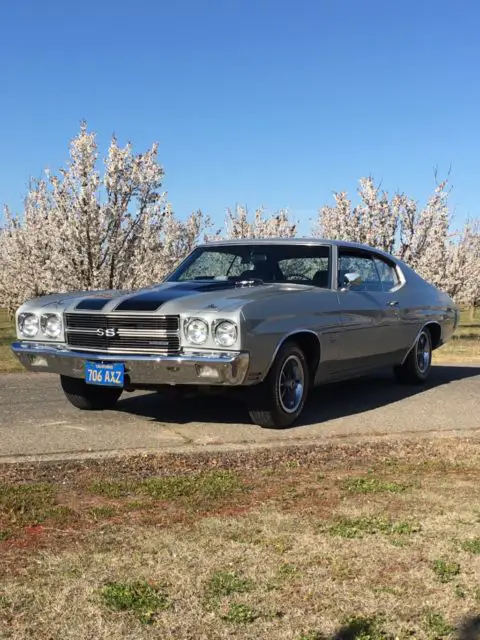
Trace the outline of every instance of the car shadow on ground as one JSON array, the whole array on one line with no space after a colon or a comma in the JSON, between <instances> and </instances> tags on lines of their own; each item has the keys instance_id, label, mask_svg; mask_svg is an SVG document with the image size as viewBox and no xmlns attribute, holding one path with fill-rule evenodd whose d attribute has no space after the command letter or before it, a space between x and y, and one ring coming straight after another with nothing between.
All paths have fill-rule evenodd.
<instances>
[{"instance_id":1,"label":"car shadow on ground","mask_svg":"<svg viewBox=\"0 0 480 640\"><path fill-rule=\"evenodd\" d=\"M313 390L301 417L295 426L305 426L361 413L388 405L448 384L480 375L480 366L444 366L438 365L433 367L426 386L409 386L396 383L390 371L382 372L362 378L322 386ZM117 411L145 417L154 421L181 424L196 422L236 424L251 424L242 395L241 390L232 390L229 394L206 396L199 395L183 396L165 394L153 392L130 396L124 394L116 407Z\"/></svg>"},{"instance_id":2,"label":"car shadow on ground","mask_svg":"<svg viewBox=\"0 0 480 640\"><path fill-rule=\"evenodd\" d=\"M370 633L371 622L360 619L344 626L337 631L333 636L328 636L318 633L315 637L331 640L354 640L360 638L374 637ZM466 617L456 630L453 637L459 640L480 640L480 616ZM381 637L389 638L392 636L383 636ZM437 637L446 637L444 635Z\"/></svg>"}]
</instances>

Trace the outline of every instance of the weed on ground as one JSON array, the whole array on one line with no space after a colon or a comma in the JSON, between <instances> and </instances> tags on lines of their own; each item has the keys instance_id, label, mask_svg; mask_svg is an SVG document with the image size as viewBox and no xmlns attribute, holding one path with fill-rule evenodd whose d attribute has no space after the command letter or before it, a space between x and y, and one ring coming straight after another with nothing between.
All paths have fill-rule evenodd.
<instances>
[{"instance_id":1,"label":"weed on ground","mask_svg":"<svg viewBox=\"0 0 480 640\"><path fill-rule=\"evenodd\" d=\"M135 614L142 623L148 624L152 623L159 612L165 609L168 605L168 601L164 591L160 587L151 584L145 581L138 581L127 583L114 582L106 584L101 590L101 596L104 603L107 607L115 611L126 611Z\"/></svg>"}]
</instances>

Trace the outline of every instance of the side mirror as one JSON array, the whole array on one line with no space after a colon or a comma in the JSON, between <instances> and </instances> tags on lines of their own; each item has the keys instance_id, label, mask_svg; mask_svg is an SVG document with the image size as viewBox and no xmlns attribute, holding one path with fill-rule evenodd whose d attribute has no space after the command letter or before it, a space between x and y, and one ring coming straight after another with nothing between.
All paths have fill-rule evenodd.
<instances>
[{"instance_id":1,"label":"side mirror","mask_svg":"<svg viewBox=\"0 0 480 640\"><path fill-rule=\"evenodd\" d=\"M358 286L363 284L363 280L361 276L358 272L352 272L344 274L343 281L341 285L341 291L347 291L353 286Z\"/></svg>"}]
</instances>

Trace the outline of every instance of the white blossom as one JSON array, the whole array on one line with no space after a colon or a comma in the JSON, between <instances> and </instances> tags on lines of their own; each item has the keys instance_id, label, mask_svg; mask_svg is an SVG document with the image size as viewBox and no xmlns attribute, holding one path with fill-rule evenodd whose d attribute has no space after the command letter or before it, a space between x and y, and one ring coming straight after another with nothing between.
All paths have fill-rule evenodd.
<instances>
[{"instance_id":1,"label":"white blossom","mask_svg":"<svg viewBox=\"0 0 480 640\"><path fill-rule=\"evenodd\" d=\"M46 171L45 178L32 183L24 204L23 215L15 216L6 208L6 224L0 235L0 256L2 263L0 279L0 306L12 310L26 299L56 291L121 288L128 289L158 282L183 258L191 251L209 221L200 211L194 212L184 222L176 218L161 188L164 172L157 159L157 148L155 144L143 154L135 154L130 144L122 147L112 138L104 164L103 178L97 171L98 155L95 137L82 122L79 134L70 143L70 162L55 176Z\"/></svg>"},{"instance_id":2,"label":"white blossom","mask_svg":"<svg viewBox=\"0 0 480 640\"><path fill-rule=\"evenodd\" d=\"M475 220L468 220L464 227L456 236L454 241L449 244L446 269L446 277L449 291L461 305L472 308L480 305L480 219Z\"/></svg>"},{"instance_id":3,"label":"white blossom","mask_svg":"<svg viewBox=\"0 0 480 640\"><path fill-rule=\"evenodd\" d=\"M314 229L316 235L332 239L342 239L361 243L380 248L391 253L394 247L398 219L393 203L388 200L388 194L376 187L372 177L361 178L358 191L360 202L358 206L352 208L352 204L345 192L334 193L335 207L323 206L319 213L319 218Z\"/></svg>"},{"instance_id":4,"label":"white blossom","mask_svg":"<svg viewBox=\"0 0 480 640\"><path fill-rule=\"evenodd\" d=\"M323 237L364 243L396 255L431 283L449 293L461 304L473 305L478 304L480 283L479 232L480 224L478 220L468 222L460 233L450 233L451 215L448 203L449 191L447 181L439 182L424 207L420 207L417 201L404 194L396 194L390 199L385 191L380 192L371 177L361 179L358 191L360 202L354 208L345 191L334 194L335 206L325 206L320 209L314 233Z\"/></svg>"},{"instance_id":5,"label":"white blossom","mask_svg":"<svg viewBox=\"0 0 480 640\"><path fill-rule=\"evenodd\" d=\"M263 207L256 209L251 220L249 214L247 207L238 205L232 210L227 208L225 223L225 236L232 239L239 238L270 238L274 237L283 238L296 236L297 223L290 219L288 210L282 209L269 216ZM216 237L224 236L220 231Z\"/></svg>"},{"instance_id":6,"label":"white blossom","mask_svg":"<svg viewBox=\"0 0 480 640\"><path fill-rule=\"evenodd\" d=\"M114 136L111 140L101 174L95 135L82 123L79 134L71 141L69 162L57 175L46 171L43 179L31 181L22 215L15 215L5 208L5 225L0 231L0 306L12 311L26 299L57 291L101 289L132 289L159 282L193 249L199 239L292 237L296 235L297 223L285 208L270 215L262 206L250 214L245 205L227 209L224 228L211 234L211 221L200 211L193 212L183 221L175 215L162 187L164 172L158 161L156 143L144 153L135 154L130 143L122 147ZM334 206L326 205L320 209L313 233L324 238L355 241L379 248L398 256L425 278L454 297L461 305L480 305L480 219L469 220L461 230L452 233L448 182L439 182L424 207L404 193L395 194L392 198L370 176L359 180L357 205L353 206L346 192L334 193Z\"/></svg>"}]
</instances>

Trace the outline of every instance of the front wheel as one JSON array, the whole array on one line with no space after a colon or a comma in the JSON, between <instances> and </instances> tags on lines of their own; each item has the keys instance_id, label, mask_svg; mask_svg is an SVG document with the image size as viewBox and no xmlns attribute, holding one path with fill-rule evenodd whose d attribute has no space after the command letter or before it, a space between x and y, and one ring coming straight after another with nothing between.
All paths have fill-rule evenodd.
<instances>
[{"instance_id":1,"label":"front wheel","mask_svg":"<svg viewBox=\"0 0 480 640\"><path fill-rule=\"evenodd\" d=\"M291 425L299 416L304 408L309 386L309 376L308 365L304 353L296 343L288 342L281 347L265 381L249 390L250 395L249 402L249 415L254 423L266 428L285 428Z\"/></svg>"},{"instance_id":2,"label":"front wheel","mask_svg":"<svg viewBox=\"0 0 480 640\"><path fill-rule=\"evenodd\" d=\"M81 410L104 410L113 408L122 393L123 389L114 387L102 387L93 385L89 385L83 380L60 375L61 385L66 397L72 405Z\"/></svg>"},{"instance_id":3,"label":"front wheel","mask_svg":"<svg viewBox=\"0 0 480 640\"><path fill-rule=\"evenodd\" d=\"M430 332L425 328L419 335L413 348L412 348L403 364L394 368L394 372L397 379L400 383L415 384L423 384L426 380L430 371L432 358L432 342Z\"/></svg>"}]
</instances>

